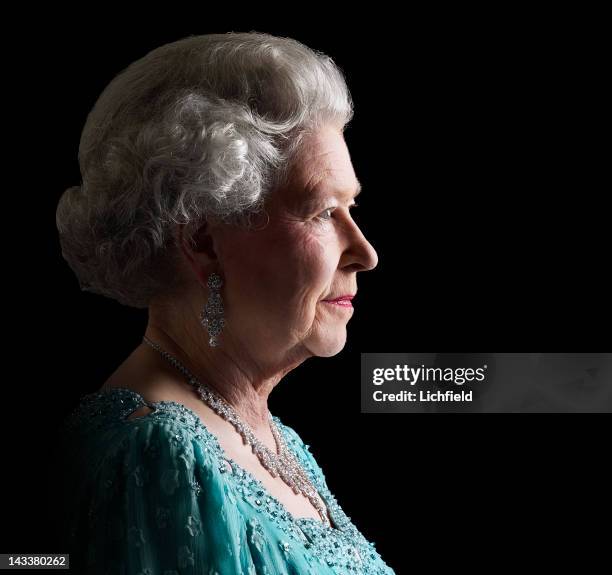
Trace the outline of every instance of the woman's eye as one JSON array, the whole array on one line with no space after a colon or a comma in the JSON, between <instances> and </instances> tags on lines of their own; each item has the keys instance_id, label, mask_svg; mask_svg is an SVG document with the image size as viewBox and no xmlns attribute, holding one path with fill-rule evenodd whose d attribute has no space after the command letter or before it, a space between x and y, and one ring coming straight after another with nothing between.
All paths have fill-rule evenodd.
<instances>
[{"instance_id":1,"label":"woman's eye","mask_svg":"<svg viewBox=\"0 0 612 575\"><path fill-rule=\"evenodd\" d=\"M322 219L326 220L331 218L331 212L332 212L334 208L328 208L322 212L318 217L321 219ZM330 216L329 217L325 217L323 216L329 212L330 214Z\"/></svg>"},{"instance_id":2,"label":"woman's eye","mask_svg":"<svg viewBox=\"0 0 612 575\"><path fill-rule=\"evenodd\" d=\"M331 219L331 213L336 208L330 207L325 210L318 216L320 219L327 220ZM349 210L351 210L359 205L355 203L349 206ZM325 217L325 216L328 212L330 213L329 217Z\"/></svg>"}]
</instances>

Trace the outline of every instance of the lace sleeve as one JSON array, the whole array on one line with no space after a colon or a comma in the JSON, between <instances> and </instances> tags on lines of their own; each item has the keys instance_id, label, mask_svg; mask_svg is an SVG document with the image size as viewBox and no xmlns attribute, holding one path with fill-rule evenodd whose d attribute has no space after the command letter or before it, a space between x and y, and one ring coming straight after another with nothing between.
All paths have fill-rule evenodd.
<instances>
[{"instance_id":1,"label":"lace sleeve","mask_svg":"<svg viewBox=\"0 0 612 575\"><path fill-rule=\"evenodd\" d=\"M93 470L83 469L75 513L71 521L71 566L83 573L141 575L185 575L255 573L248 547L240 544L244 529L237 508L228 501L217 462L201 441L197 441L190 430L171 420L155 420L146 417L125 423L119 435L113 438L113 447Z\"/></svg>"}]
</instances>

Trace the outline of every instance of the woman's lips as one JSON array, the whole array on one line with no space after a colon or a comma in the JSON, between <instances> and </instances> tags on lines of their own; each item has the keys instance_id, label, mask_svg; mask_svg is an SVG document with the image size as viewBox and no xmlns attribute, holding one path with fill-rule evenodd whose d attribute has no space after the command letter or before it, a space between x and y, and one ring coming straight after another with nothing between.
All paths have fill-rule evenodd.
<instances>
[{"instance_id":1,"label":"woman's lips","mask_svg":"<svg viewBox=\"0 0 612 575\"><path fill-rule=\"evenodd\" d=\"M332 300L323 300L323 302L333 305L334 305L342 307L352 308L353 306L351 301L352 297L342 297Z\"/></svg>"}]
</instances>

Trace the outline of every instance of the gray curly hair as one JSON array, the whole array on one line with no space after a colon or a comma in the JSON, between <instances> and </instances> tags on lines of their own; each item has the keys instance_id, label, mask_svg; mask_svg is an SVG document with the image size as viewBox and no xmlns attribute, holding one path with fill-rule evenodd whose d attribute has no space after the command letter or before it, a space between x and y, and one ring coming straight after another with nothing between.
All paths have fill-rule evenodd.
<instances>
[{"instance_id":1,"label":"gray curly hair","mask_svg":"<svg viewBox=\"0 0 612 575\"><path fill-rule=\"evenodd\" d=\"M81 289L113 298L124 305L146 309L153 297L180 289L180 274L175 273L179 253L173 232L176 223L184 225L185 238L193 243L192 234L207 219L215 219L230 225L252 226L252 216L265 212L265 199L275 190L287 183L305 135L330 122L343 132L353 115L353 104L342 73L331 58L292 39L255 32L231 33L188 37L153 50L118 74L101 94L87 118L80 141L79 156L82 185L68 188L60 198L55 217L63 256L76 275Z\"/></svg>"}]
</instances>

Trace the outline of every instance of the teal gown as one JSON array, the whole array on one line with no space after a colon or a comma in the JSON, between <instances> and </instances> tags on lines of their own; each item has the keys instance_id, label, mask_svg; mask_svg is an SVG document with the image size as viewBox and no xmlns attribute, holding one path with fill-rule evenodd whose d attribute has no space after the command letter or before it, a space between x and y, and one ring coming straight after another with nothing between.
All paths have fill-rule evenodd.
<instances>
[{"instance_id":1,"label":"teal gown","mask_svg":"<svg viewBox=\"0 0 612 575\"><path fill-rule=\"evenodd\" d=\"M194 412L181 404L169 401L148 403L135 390L112 388L85 395L64 423L61 434L61 451L65 467L64 518L61 529L70 555L71 571L84 574L127 575L334 575L342 574L385 575L395 574L341 508L327 486L323 472L296 432L273 415L288 447L300 462L326 504L334 526L327 526L318 519L293 517L281 502L267 492L262 483L226 456L216 437L203 424ZM147 415L126 420L127 415L146 405L155 410Z\"/></svg>"}]
</instances>

